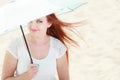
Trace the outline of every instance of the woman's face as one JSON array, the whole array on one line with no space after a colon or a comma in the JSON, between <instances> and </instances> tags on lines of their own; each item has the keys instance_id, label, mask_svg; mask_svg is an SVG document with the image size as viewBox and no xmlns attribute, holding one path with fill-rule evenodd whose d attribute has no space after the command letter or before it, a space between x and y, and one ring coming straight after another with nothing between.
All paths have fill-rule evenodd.
<instances>
[{"instance_id":1,"label":"woman's face","mask_svg":"<svg viewBox=\"0 0 120 80\"><path fill-rule=\"evenodd\" d=\"M51 25L52 24L47 21L47 17L43 17L41 18L40 18L30 22L29 24L29 28L30 32L34 33L39 32L46 32L47 31L47 27L48 29Z\"/></svg>"}]
</instances>

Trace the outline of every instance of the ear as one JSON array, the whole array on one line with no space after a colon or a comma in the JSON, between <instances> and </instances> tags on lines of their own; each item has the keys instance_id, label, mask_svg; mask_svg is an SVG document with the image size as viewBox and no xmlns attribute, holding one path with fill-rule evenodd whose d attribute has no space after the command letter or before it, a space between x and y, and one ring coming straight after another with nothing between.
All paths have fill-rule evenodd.
<instances>
[{"instance_id":1,"label":"ear","mask_svg":"<svg viewBox=\"0 0 120 80\"><path fill-rule=\"evenodd\" d=\"M48 26L47 28L51 27L52 23L51 24L49 21Z\"/></svg>"}]
</instances>

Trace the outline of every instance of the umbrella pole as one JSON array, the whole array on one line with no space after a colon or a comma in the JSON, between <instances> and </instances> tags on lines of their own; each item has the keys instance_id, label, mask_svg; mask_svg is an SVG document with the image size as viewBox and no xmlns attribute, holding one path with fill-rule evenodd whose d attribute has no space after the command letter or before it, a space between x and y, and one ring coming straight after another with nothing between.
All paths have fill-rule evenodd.
<instances>
[{"instance_id":1,"label":"umbrella pole","mask_svg":"<svg viewBox=\"0 0 120 80\"><path fill-rule=\"evenodd\" d=\"M21 29L24 40L29 54L31 62L32 65L33 63L33 62L30 52L27 42L25 36L22 26L23 25L20 25L20 29Z\"/></svg>"}]
</instances>

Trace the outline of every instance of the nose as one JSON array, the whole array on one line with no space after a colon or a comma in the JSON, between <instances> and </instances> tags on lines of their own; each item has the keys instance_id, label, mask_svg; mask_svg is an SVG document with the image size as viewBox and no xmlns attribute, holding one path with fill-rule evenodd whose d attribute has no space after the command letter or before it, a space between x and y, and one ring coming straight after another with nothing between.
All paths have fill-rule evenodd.
<instances>
[{"instance_id":1,"label":"nose","mask_svg":"<svg viewBox=\"0 0 120 80\"><path fill-rule=\"evenodd\" d=\"M33 25L36 25L37 24L36 21L31 21L32 26Z\"/></svg>"},{"instance_id":2,"label":"nose","mask_svg":"<svg viewBox=\"0 0 120 80\"><path fill-rule=\"evenodd\" d=\"M36 28L37 26L37 22L35 21L31 21L30 24L32 28Z\"/></svg>"}]
</instances>

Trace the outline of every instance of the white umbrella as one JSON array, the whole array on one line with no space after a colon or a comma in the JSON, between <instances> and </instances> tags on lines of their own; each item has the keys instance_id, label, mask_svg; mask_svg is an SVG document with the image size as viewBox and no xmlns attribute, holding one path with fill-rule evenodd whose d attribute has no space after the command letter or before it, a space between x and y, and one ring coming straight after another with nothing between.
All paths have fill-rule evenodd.
<instances>
[{"instance_id":1,"label":"white umbrella","mask_svg":"<svg viewBox=\"0 0 120 80\"><path fill-rule=\"evenodd\" d=\"M76 3L79 3L79 5L84 2L80 2L80 0L12 0L12 1L8 3L0 8L0 34L2 34L9 31L19 28L20 25L23 35L24 39L26 43L26 46L28 50L29 56L30 54L31 63L33 63L32 60L29 49L27 43L26 39L24 35L23 28L22 30L22 25L24 25L29 22L38 18L48 15L52 13L54 13L58 12L58 15L59 14L72 10L77 7L78 7L78 4ZM70 7L70 5L74 7L75 8ZM74 6L71 4L74 3ZM63 12L59 12L59 11L62 11ZM59 10L58 9L59 6Z\"/></svg>"},{"instance_id":2,"label":"white umbrella","mask_svg":"<svg viewBox=\"0 0 120 80\"><path fill-rule=\"evenodd\" d=\"M72 11L76 8L85 3L86 3L86 0L10 0L10 2L0 8L0 35L7 32L12 30L15 29L19 28L19 25L23 25L29 22L30 21L31 21L40 17L42 17L52 13L61 14Z\"/></svg>"}]
</instances>

